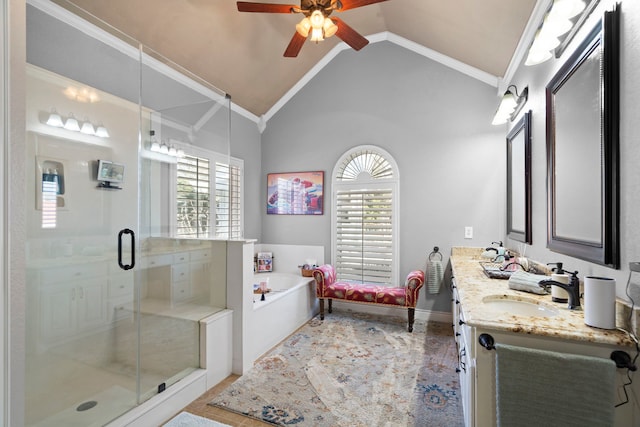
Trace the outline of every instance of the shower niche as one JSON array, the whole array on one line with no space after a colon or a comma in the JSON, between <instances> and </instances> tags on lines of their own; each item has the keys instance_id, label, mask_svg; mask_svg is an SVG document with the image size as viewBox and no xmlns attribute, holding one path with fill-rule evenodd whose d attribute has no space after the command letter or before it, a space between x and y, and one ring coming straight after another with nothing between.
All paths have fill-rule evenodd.
<instances>
[{"instance_id":1,"label":"shower niche","mask_svg":"<svg viewBox=\"0 0 640 427\"><path fill-rule=\"evenodd\" d=\"M58 209L66 207L65 196L65 166L62 160L53 159L36 156L36 209L41 210L44 208L54 208Z\"/></svg>"}]
</instances>

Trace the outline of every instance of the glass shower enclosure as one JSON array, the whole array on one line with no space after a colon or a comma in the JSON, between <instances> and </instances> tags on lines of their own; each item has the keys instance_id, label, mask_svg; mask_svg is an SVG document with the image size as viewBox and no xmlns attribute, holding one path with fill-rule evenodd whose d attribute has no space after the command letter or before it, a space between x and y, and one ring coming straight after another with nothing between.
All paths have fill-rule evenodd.
<instances>
[{"instance_id":1,"label":"glass shower enclosure","mask_svg":"<svg viewBox=\"0 0 640 427\"><path fill-rule=\"evenodd\" d=\"M211 240L208 235L183 236L176 224L177 171L192 147L229 156L229 99L221 92L124 35L73 10L73 16L57 7L38 8L36 2L27 4L26 189L27 252L25 426L69 425L104 425L172 386L200 367L199 320L225 308L225 242Z\"/></svg>"}]
</instances>

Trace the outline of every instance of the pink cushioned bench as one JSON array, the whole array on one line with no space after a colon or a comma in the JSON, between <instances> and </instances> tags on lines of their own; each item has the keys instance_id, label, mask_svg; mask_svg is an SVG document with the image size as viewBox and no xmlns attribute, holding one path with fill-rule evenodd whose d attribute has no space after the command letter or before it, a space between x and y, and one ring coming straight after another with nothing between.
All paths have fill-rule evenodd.
<instances>
[{"instance_id":1,"label":"pink cushioned bench","mask_svg":"<svg viewBox=\"0 0 640 427\"><path fill-rule=\"evenodd\" d=\"M361 303L406 308L408 312L408 331L412 333L415 316L415 309L418 299L419 291L424 282L424 272L419 270L412 271L407 277L405 286L392 287L370 284L360 284L349 282L336 282L336 272L332 265L326 264L313 269L313 274L316 284L316 294L320 301L320 312L321 320L324 320L324 300L328 299L328 313L332 312L332 299Z\"/></svg>"}]
</instances>

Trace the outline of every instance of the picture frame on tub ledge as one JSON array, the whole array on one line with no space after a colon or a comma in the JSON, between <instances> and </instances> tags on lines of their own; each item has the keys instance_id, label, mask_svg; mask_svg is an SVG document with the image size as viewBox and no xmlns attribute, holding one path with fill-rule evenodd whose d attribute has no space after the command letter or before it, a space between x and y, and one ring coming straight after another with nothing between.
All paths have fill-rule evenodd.
<instances>
[{"instance_id":1,"label":"picture frame on tub ledge","mask_svg":"<svg viewBox=\"0 0 640 427\"><path fill-rule=\"evenodd\" d=\"M267 214L286 215L323 215L323 205L324 171L311 171L308 172L271 173L267 174Z\"/></svg>"},{"instance_id":2,"label":"picture frame on tub ledge","mask_svg":"<svg viewBox=\"0 0 640 427\"><path fill-rule=\"evenodd\" d=\"M257 265L256 272L260 273L273 272L273 254L270 252L259 252L256 257L256 261Z\"/></svg>"}]
</instances>

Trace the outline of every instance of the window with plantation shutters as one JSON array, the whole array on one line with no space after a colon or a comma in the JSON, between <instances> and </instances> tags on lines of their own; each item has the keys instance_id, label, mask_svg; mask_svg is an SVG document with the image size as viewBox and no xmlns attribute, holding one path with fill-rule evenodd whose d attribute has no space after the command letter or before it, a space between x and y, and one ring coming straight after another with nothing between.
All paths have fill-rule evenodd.
<instances>
[{"instance_id":1,"label":"window with plantation shutters","mask_svg":"<svg viewBox=\"0 0 640 427\"><path fill-rule=\"evenodd\" d=\"M233 239L243 238L243 209L242 198L243 176L243 160L232 158L205 150L185 147L184 152L193 151L177 159L176 170L176 235L182 237L204 238Z\"/></svg>"},{"instance_id":2,"label":"window with plantation shutters","mask_svg":"<svg viewBox=\"0 0 640 427\"><path fill-rule=\"evenodd\" d=\"M215 237L223 239L237 239L242 237L241 204L241 169L237 166L216 162L216 190L215 188L216 210Z\"/></svg>"},{"instance_id":3,"label":"window with plantation shutters","mask_svg":"<svg viewBox=\"0 0 640 427\"><path fill-rule=\"evenodd\" d=\"M210 201L211 197L210 186L210 163L208 159L186 155L178 159L177 164L176 214L177 220L176 235L183 237L208 237L210 224Z\"/></svg>"},{"instance_id":4,"label":"window with plantation shutters","mask_svg":"<svg viewBox=\"0 0 640 427\"><path fill-rule=\"evenodd\" d=\"M397 170L390 155L376 147L358 147L344 155L334 169L333 182L333 262L339 280L388 285L397 284L397 249L398 245L397 216L398 185Z\"/></svg>"}]
</instances>

